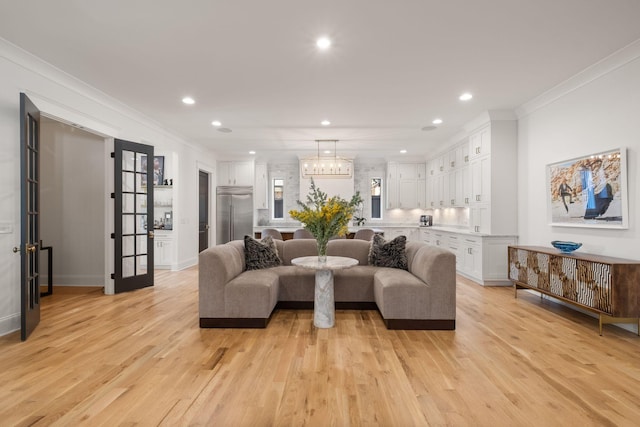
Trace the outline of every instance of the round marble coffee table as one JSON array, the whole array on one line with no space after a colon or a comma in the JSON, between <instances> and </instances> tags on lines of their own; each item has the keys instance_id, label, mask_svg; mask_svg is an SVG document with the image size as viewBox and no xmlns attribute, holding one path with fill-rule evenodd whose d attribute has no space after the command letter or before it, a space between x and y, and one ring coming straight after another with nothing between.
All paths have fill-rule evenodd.
<instances>
[{"instance_id":1,"label":"round marble coffee table","mask_svg":"<svg viewBox=\"0 0 640 427\"><path fill-rule=\"evenodd\" d=\"M314 326L321 328L330 328L334 326L335 322L334 281L333 271L336 270L349 268L358 264L357 260L352 258L336 256L327 256L325 261L320 261L319 256L306 256L292 259L291 264L309 269L315 270L315 287L314 310Z\"/></svg>"}]
</instances>

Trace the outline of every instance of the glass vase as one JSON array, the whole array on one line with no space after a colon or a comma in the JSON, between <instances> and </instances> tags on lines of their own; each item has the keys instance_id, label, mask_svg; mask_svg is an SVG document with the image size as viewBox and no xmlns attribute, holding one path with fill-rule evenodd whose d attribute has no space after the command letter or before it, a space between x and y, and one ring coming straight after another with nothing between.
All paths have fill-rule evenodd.
<instances>
[{"instance_id":1,"label":"glass vase","mask_svg":"<svg viewBox=\"0 0 640 427\"><path fill-rule=\"evenodd\" d=\"M327 255L326 256L327 250L327 241L319 240L317 240L318 257L318 261L321 263L326 263Z\"/></svg>"}]
</instances>

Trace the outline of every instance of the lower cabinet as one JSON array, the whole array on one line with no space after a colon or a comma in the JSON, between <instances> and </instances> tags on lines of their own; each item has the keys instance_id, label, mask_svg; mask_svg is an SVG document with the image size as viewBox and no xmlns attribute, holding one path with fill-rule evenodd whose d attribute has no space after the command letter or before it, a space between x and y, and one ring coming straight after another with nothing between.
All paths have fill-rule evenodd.
<instances>
[{"instance_id":1,"label":"lower cabinet","mask_svg":"<svg viewBox=\"0 0 640 427\"><path fill-rule=\"evenodd\" d=\"M176 255L174 239L173 235L168 232L163 233L156 231L154 238L154 268L161 269L173 269L176 263Z\"/></svg>"},{"instance_id":2,"label":"lower cabinet","mask_svg":"<svg viewBox=\"0 0 640 427\"><path fill-rule=\"evenodd\" d=\"M420 240L427 244L448 249L456 255L456 267L458 273L482 285L489 286L510 286L507 270L507 246L516 244L518 238L514 236L481 236L470 233L460 233L429 228L420 230Z\"/></svg>"},{"instance_id":3,"label":"lower cabinet","mask_svg":"<svg viewBox=\"0 0 640 427\"><path fill-rule=\"evenodd\" d=\"M510 246L508 252L508 265L509 277L515 285L516 289L521 288L531 289L598 314L600 334L604 323L633 323L638 324L640 316L640 261L628 260L610 257L580 253L564 254L550 248L529 246Z\"/></svg>"}]
</instances>

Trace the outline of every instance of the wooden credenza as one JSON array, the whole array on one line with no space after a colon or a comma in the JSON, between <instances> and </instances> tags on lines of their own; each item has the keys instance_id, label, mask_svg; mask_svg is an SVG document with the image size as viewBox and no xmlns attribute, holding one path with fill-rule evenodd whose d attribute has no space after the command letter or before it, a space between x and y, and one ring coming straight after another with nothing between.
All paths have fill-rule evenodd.
<instances>
[{"instance_id":1,"label":"wooden credenza","mask_svg":"<svg viewBox=\"0 0 640 427\"><path fill-rule=\"evenodd\" d=\"M508 246L509 279L514 283L516 298L518 289L531 289L599 314L599 332L602 336L602 325L606 323L637 323L640 329L640 261L630 260L583 253L562 253L555 249L535 246Z\"/></svg>"}]
</instances>

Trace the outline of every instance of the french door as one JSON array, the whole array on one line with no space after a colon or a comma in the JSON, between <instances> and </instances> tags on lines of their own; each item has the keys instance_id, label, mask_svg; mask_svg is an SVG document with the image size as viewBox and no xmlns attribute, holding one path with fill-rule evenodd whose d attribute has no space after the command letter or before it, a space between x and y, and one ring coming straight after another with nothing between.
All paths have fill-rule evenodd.
<instances>
[{"instance_id":1,"label":"french door","mask_svg":"<svg viewBox=\"0 0 640 427\"><path fill-rule=\"evenodd\" d=\"M209 247L209 210L209 174L203 171L199 171L199 252L201 252Z\"/></svg>"},{"instance_id":2,"label":"french door","mask_svg":"<svg viewBox=\"0 0 640 427\"><path fill-rule=\"evenodd\" d=\"M24 93L20 93L20 150L21 212L21 246L13 251L19 250L21 255L21 339L25 341L40 321L40 286L39 265L40 239L40 112Z\"/></svg>"},{"instance_id":3,"label":"french door","mask_svg":"<svg viewBox=\"0 0 640 427\"><path fill-rule=\"evenodd\" d=\"M113 195L115 202L114 208L115 218L114 230L115 250L115 272L113 276L115 293L125 292L154 285L154 259L153 206L154 198L153 183L154 147L147 145L116 139L114 143L115 191Z\"/></svg>"}]
</instances>

